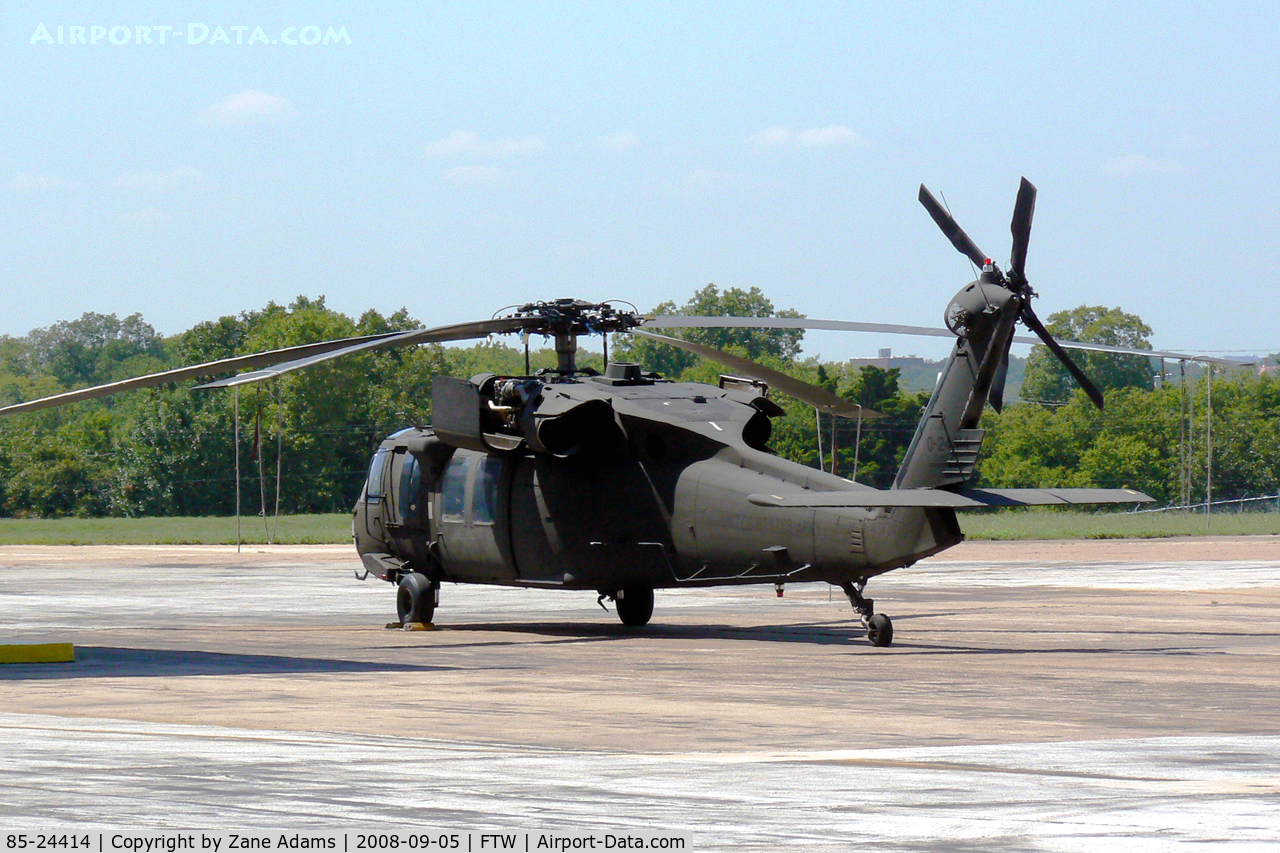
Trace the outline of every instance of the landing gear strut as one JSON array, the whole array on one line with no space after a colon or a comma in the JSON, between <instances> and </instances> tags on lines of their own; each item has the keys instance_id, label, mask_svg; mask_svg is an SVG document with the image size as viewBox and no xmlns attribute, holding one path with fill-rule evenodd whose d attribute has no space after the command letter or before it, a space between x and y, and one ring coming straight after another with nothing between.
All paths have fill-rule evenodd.
<instances>
[{"instance_id":1,"label":"landing gear strut","mask_svg":"<svg viewBox=\"0 0 1280 853\"><path fill-rule=\"evenodd\" d=\"M857 582L845 581L841 585L855 610L859 613L862 625L866 629L868 641L874 646L885 647L891 645L893 634L892 622L887 615L874 613L874 600L863 597L862 591L865 587L865 579L861 579Z\"/></svg>"}]
</instances>

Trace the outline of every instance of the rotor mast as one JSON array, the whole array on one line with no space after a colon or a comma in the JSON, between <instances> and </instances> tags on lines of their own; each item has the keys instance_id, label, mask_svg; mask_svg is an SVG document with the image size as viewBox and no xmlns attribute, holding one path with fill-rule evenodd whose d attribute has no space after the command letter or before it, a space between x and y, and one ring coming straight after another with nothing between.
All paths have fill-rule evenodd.
<instances>
[{"instance_id":1,"label":"rotor mast","mask_svg":"<svg viewBox=\"0 0 1280 853\"><path fill-rule=\"evenodd\" d=\"M576 360L577 346L577 335L570 331L565 332L557 332L555 336L555 349L557 356L557 372L563 376L569 376L577 372Z\"/></svg>"},{"instance_id":2,"label":"rotor mast","mask_svg":"<svg viewBox=\"0 0 1280 853\"><path fill-rule=\"evenodd\" d=\"M556 374L563 378L572 377L579 372L577 361L578 346L577 341L579 335L596 333L604 335L613 332L626 331L640 325L642 319L634 313L616 310L608 303L594 303L572 299L561 299L552 301L526 304L517 309L512 316L522 318L535 318L540 322L526 327L527 331L554 337L557 360Z\"/></svg>"}]
</instances>

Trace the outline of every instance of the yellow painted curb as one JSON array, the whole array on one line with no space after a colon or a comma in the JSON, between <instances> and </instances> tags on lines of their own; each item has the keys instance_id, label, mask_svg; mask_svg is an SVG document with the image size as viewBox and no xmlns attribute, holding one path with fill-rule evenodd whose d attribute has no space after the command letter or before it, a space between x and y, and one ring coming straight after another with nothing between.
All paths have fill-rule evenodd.
<instances>
[{"instance_id":1,"label":"yellow painted curb","mask_svg":"<svg viewBox=\"0 0 1280 853\"><path fill-rule=\"evenodd\" d=\"M49 643L40 644L0 645L0 664L74 662L75 658L73 643Z\"/></svg>"}]
</instances>

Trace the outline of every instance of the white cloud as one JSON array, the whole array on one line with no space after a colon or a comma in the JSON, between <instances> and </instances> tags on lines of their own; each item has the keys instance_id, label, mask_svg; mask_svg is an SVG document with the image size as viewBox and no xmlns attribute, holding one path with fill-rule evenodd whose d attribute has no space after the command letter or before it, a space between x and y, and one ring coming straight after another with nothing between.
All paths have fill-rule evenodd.
<instances>
[{"instance_id":1,"label":"white cloud","mask_svg":"<svg viewBox=\"0 0 1280 853\"><path fill-rule=\"evenodd\" d=\"M1144 174L1151 175L1169 175L1185 171L1182 165L1173 160L1153 158L1140 154L1132 154L1127 156L1112 158L1106 162L1106 172L1118 176L1131 176Z\"/></svg>"},{"instance_id":2,"label":"white cloud","mask_svg":"<svg viewBox=\"0 0 1280 853\"><path fill-rule=\"evenodd\" d=\"M65 185L60 179L48 175L27 173L19 173L14 175L10 182L11 189L20 190L54 189Z\"/></svg>"},{"instance_id":3,"label":"white cloud","mask_svg":"<svg viewBox=\"0 0 1280 853\"><path fill-rule=\"evenodd\" d=\"M288 100L280 96L271 95L255 90L248 90L231 96L223 101L209 107L201 114L202 120L209 124L226 125L239 124L296 112Z\"/></svg>"},{"instance_id":4,"label":"white cloud","mask_svg":"<svg viewBox=\"0 0 1280 853\"><path fill-rule=\"evenodd\" d=\"M767 148L774 148L786 146L791 142L793 135L789 128L779 126L751 135L750 140L756 145Z\"/></svg>"},{"instance_id":5,"label":"white cloud","mask_svg":"<svg viewBox=\"0 0 1280 853\"><path fill-rule=\"evenodd\" d=\"M198 170L185 166L179 166L167 171L129 173L119 176L116 182L119 187L126 189L149 191L168 191L199 182L202 176Z\"/></svg>"},{"instance_id":6,"label":"white cloud","mask_svg":"<svg viewBox=\"0 0 1280 853\"><path fill-rule=\"evenodd\" d=\"M858 135L848 127L840 126L829 126L822 128L816 128L803 131L798 134L796 142L797 146L803 148L829 148L857 144L860 140Z\"/></svg>"},{"instance_id":7,"label":"white cloud","mask_svg":"<svg viewBox=\"0 0 1280 853\"><path fill-rule=\"evenodd\" d=\"M467 165L454 167L446 170L443 175L446 180L456 183L467 184L495 184L501 181L503 176L500 170L495 167L478 165Z\"/></svg>"},{"instance_id":8,"label":"white cloud","mask_svg":"<svg viewBox=\"0 0 1280 853\"><path fill-rule=\"evenodd\" d=\"M638 145L638 141L636 137L629 133L617 133L619 134L604 135L597 138L596 143L598 147L606 150L618 152L634 148Z\"/></svg>"},{"instance_id":9,"label":"white cloud","mask_svg":"<svg viewBox=\"0 0 1280 853\"><path fill-rule=\"evenodd\" d=\"M521 139L482 140L478 134L473 132L456 131L446 137L428 144L425 150L426 156L445 158L463 155L486 157L536 153L542 150L544 142L538 137L532 136Z\"/></svg>"},{"instance_id":10,"label":"white cloud","mask_svg":"<svg viewBox=\"0 0 1280 853\"><path fill-rule=\"evenodd\" d=\"M862 139L849 127L833 125L826 127L795 131L783 126L776 126L752 135L748 140L758 147L770 149L792 148L797 149L825 149L858 144Z\"/></svg>"},{"instance_id":11,"label":"white cloud","mask_svg":"<svg viewBox=\"0 0 1280 853\"><path fill-rule=\"evenodd\" d=\"M700 167L687 174L684 180L684 186L689 189L696 190L708 190L726 184L735 178L731 173L704 167Z\"/></svg>"},{"instance_id":12,"label":"white cloud","mask_svg":"<svg viewBox=\"0 0 1280 853\"><path fill-rule=\"evenodd\" d=\"M437 157L444 157L467 153L472 153L479 144L479 137L477 133L457 131L445 138L426 145L426 155Z\"/></svg>"}]
</instances>

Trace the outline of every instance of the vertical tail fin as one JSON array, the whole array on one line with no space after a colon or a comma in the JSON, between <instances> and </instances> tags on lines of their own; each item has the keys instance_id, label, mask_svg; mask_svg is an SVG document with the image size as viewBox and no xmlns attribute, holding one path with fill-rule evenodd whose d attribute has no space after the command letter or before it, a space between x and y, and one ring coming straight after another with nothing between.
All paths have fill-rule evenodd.
<instances>
[{"instance_id":1,"label":"vertical tail fin","mask_svg":"<svg viewBox=\"0 0 1280 853\"><path fill-rule=\"evenodd\" d=\"M997 285L975 282L961 291L948 310L949 323L959 336L904 458L893 487L898 489L931 488L964 484L972 479L984 432L978 425L984 407L997 387L1002 395L1008 352L1018 314L1018 304L1009 291Z\"/></svg>"}]
</instances>

